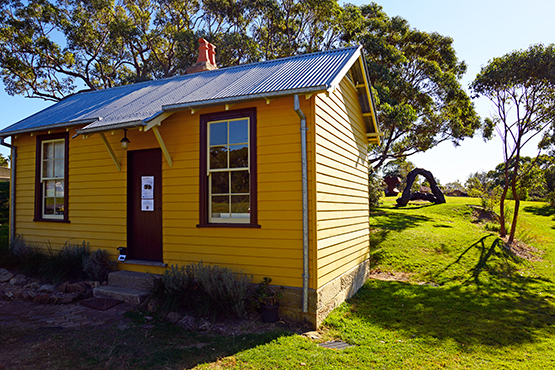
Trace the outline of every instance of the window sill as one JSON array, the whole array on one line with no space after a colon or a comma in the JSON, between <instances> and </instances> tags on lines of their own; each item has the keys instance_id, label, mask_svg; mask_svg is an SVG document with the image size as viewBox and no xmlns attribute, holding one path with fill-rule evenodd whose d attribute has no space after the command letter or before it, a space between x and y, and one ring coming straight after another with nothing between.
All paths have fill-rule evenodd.
<instances>
[{"instance_id":1,"label":"window sill","mask_svg":"<svg viewBox=\"0 0 555 370\"><path fill-rule=\"evenodd\" d=\"M256 225L250 224L229 223L211 223L207 224L197 224L196 227L199 228L261 228L261 226L257 224Z\"/></svg>"},{"instance_id":2,"label":"window sill","mask_svg":"<svg viewBox=\"0 0 555 370\"><path fill-rule=\"evenodd\" d=\"M70 221L69 220L57 219L47 219L41 218L43 219L33 219L34 222L45 222L62 223L70 223Z\"/></svg>"}]
</instances>

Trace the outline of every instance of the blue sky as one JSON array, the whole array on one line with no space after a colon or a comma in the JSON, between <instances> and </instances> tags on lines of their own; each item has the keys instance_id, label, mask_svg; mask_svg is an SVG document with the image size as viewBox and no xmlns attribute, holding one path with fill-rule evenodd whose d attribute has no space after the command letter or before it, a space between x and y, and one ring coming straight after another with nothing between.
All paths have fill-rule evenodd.
<instances>
[{"instance_id":1,"label":"blue sky","mask_svg":"<svg viewBox=\"0 0 555 370\"><path fill-rule=\"evenodd\" d=\"M413 28L429 32L436 32L453 38L458 57L467 63L468 70L462 83L466 87L486 63L494 57L500 56L513 50L524 49L532 44L541 43L547 44L555 42L555 2L551 0L530 0L526 1L506 0L473 0L457 1L435 0L383 0L378 2L389 16L399 15L407 20ZM455 148L451 143L444 143L426 153L414 155L409 158L416 166L430 170L439 181L444 184L458 179L464 183L470 173L478 171L489 170L502 161L501 143L497 138L485 144L479 136L462 142L461 146ZM0 91L0 106L2 111L0 123L1 129L48 106L52 103L39 100L7 96L2 87ZM475 100L477 111L483 119L493 112L490 104L486 99ZM531 143L524 154L535 155L537 152ZM368 1L353 0L348 2L358 5L369 3ZM7 156L7 148L1 147L0 152Z\"/></svg>"}]
</instances>

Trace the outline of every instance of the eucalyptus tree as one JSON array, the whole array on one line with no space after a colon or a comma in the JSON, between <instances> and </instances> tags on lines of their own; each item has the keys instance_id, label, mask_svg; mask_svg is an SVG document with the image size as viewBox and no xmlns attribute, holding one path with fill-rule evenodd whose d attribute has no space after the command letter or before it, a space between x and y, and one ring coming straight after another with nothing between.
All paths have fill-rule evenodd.
<instances>
[{"instance_id":1,"label":"eucalyptus tree","mask_svg":"<svg viewBox=\"0 0 555 370\"><path fill-rule=\"evenodd\" d=\"M400 17L389 17L378 4L373 3L359 7L346 5L343 18L344 30L343 38L346 42L363 44L371 81L378 97L380 126L384 134L382 146L371 147L370 163L379 169L387 160L405 158L415 153L425 151L444 141L451 141L456 145L466 137L472 136L480 126L480 120L468 95L461 86L460 81L466 71L465 63L458 60L453 45L453 39L434 32L428 33L411 28L408 22Z\"/></svg>"},{"instance_id":2,"label":"eucalyptus tree","mask_svg":"<svg viewBox=\"0 0 555 370\"><path fill-rule=\"evenodd\" d=\"M532 166L523 167L521 161L521 149L539 134L544 136L544 143L552 137L555 126L555 45L548 46L540 45L534 45L525 50L515 51L493 59L484 67L476 77L471 86L476 95L488 97L495 108L495 113L493 117L485 119L486 129L491 132L496 129L503 142L504 167L503 172L503 189L500 200L501 236L507 236L505 209L504 205L507 194L510 189L515 200L515 207L508 240L509 245L514 241L520 203L520 197L518 193L518 186L519 180L524 179L528 171Z\"/></svg>"},{"instance_id":3,"label":"eucalyptus tree","mask_svg":"<svg viewBox=\"0 0 555 370\"><path fill-rule=\"evenodd\" d=\"M16 0L2 0L0 4L0 73L7 93L55 101L82 89L98 89L181 74L196 60L198 37L204 37L217 46L217 62L222 67L357 44L364 45L366 60L377 103L383 136L383 146L371 146L370 164L377 170L389 160L401 159L449 140L457 144L481 126L471 101L459 82L466 70L465 64L457 59L452 38L413 29L404 18L387 16L379 5L373 3L363 6L339 5L336 0Z\"/></svg>"}]
</instances>

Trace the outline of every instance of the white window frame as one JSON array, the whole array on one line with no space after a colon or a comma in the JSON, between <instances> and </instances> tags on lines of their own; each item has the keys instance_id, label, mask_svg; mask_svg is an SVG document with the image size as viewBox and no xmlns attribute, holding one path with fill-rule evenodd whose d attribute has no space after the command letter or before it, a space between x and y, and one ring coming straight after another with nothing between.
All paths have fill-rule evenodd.
<instances>
[{"instance_id":1,"label":"white window frame","mask_svg":"<svg viewBox=\"0 0 555 370\"><path fill-rule=\"evenodd\" d=\"M64 214L59 215L55 214L45 214L46 206L46 202L45 202L47 198L54 198L54 204L56 204L56 199L61 199L58 197L47 197L46 188L46 181L60 181L65 186L66 167L65 165L67 158L65 158L66 148L65 149L66 142L64 138L61 139L41 140L41 154L40 161L41 159L40 172L40 181L42 189L41 210L43 219L58 219L63 220L65 215L64 215L67 210L67 204L65 204L65 192L68 190L64 188L64 194L61 198L63 200L64 208ZM55 161L61 159L55 157L55 148L54 151L54 158L52 159L53 165L53 173L54 177L44 177L44 163L49 160L45 158L44 152L45 144L49 143L61 143L64 145L63 152L63 161L64 175L61 177L55 175ZM54 210L55 213L55 207Z\"/></svg>"},{"instance_id":2,"label":"white window frame","mask_svg":"<svg viewBox=\"0 0 555 370\"><path fill-rule=\"evenodd\" d=\"M239 117L239 118L216 120L207 122L207 154L207 161L206 161L208 181L208 221L211 223L222 223L251 224L250 213L246 216L239 216L233 217L233 214L229 213L229 217L218 217L216 218L212 216L212 174L218 172L225 172L229 173L229 186L231 186L231 173L233 172L246 170L249 175L249 193L235 193L219 194L220 196L227 195L229 198L229 204L231 208L231 196L249 195L249 202L252 202L252 185L250 182L250 166L251 160L250 156L251 148L251 139L250 137L251 121L249 117ZM230 122L237 121L243 121L247 119L247 143L234 143L230 145L236 145L247 144L248 162L248 167L211 169L210 166L210 152L211 124L226 122L228 127L227 132L227 144L228 149L227 154L229 167L229 138L230 132L229 128ZM222 145L214 145L218 147Z\"/></svg>"}]
</instances>

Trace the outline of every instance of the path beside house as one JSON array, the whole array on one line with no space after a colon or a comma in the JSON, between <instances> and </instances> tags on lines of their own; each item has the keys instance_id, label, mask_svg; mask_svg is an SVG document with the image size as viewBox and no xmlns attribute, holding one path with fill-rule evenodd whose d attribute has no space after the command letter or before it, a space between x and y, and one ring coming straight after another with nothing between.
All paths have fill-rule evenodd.
<instances>
[{"instance_id":1,"label":"path beside house","mask_svg":"<svg viewBox=\"0 0 555 370\"><path fill-rule=\"evenodd\" d=\"M76 303L64 305L42 305L29 302L13 301L0 301L0 328L5 326L9 327L26 328L34 329L39 328L53 327L62 328L73 328L83 326L110 326L114 324L122 328L126 327L132 321L125 317L124 313L134 307L130 304L122 303L103 311L98 310L86 307Z\"/></svg>"}]
</instances>

